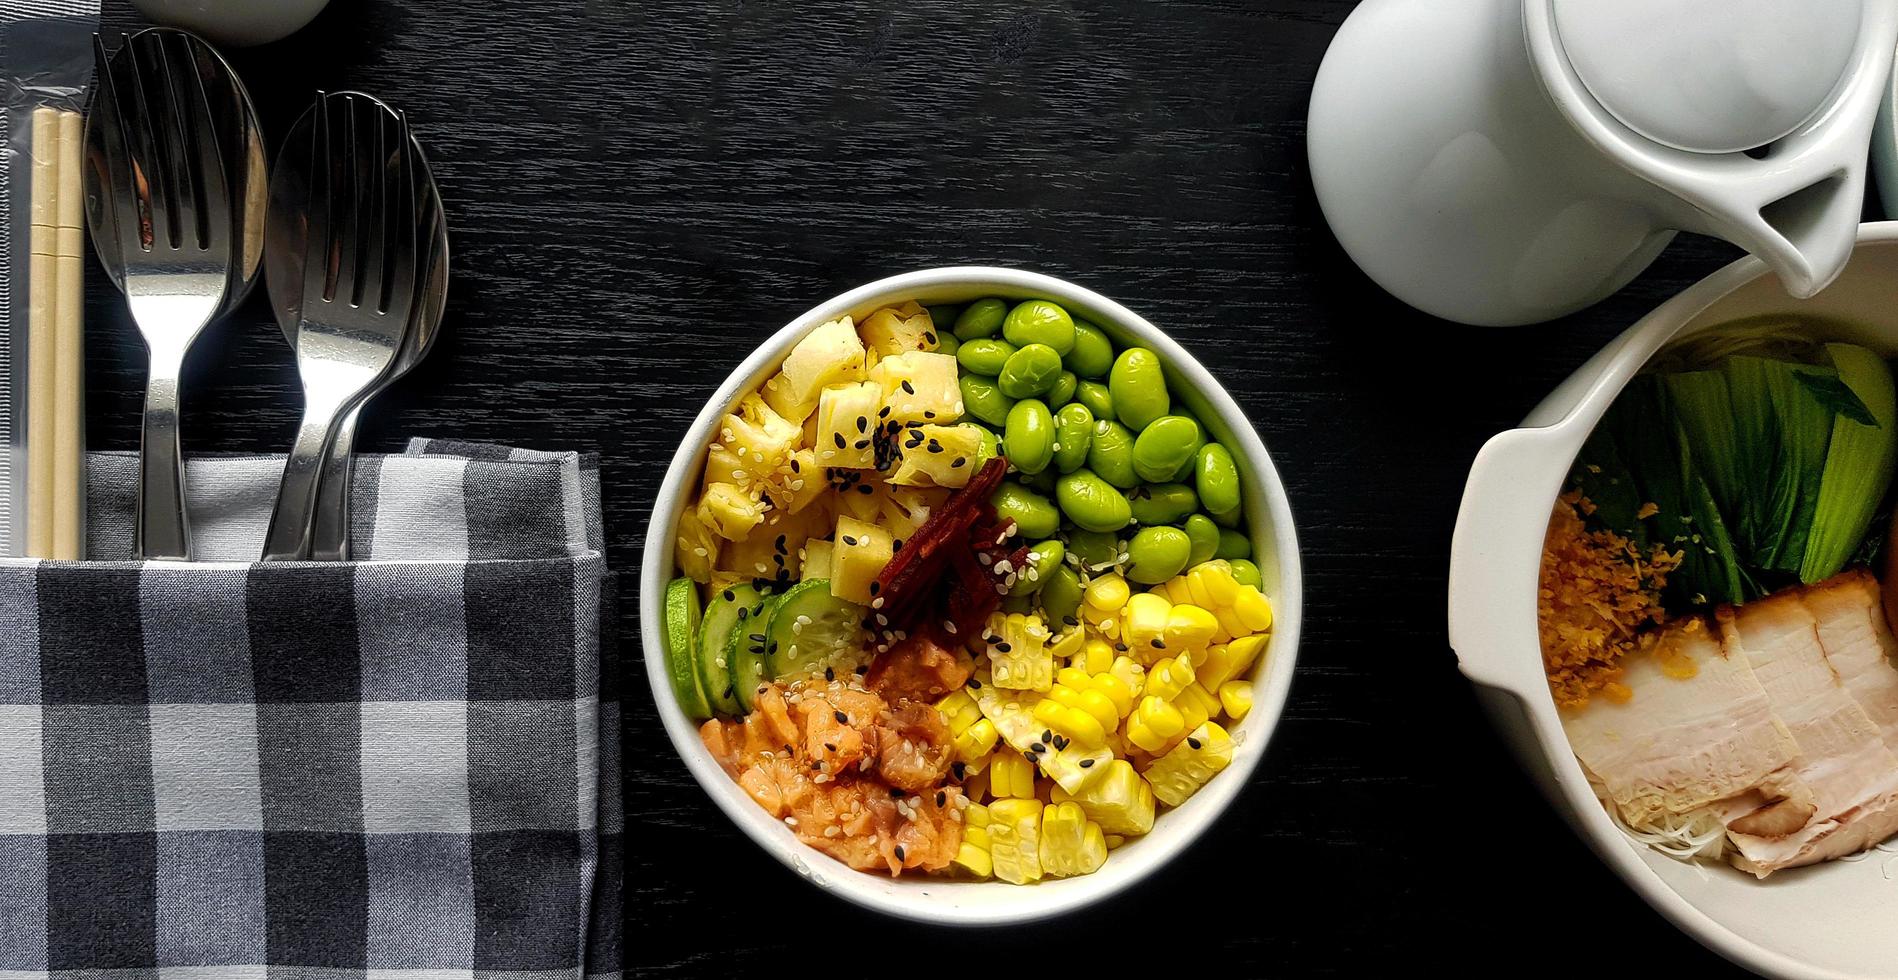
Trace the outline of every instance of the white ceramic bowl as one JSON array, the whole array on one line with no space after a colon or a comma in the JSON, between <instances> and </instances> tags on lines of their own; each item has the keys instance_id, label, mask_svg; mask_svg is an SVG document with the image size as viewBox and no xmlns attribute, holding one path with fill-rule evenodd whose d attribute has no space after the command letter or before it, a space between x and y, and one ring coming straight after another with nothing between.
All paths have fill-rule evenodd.
<instances>
[{"instance_id":1,"label":"white ceramic bowl","mask_svg":"<svg viewBox=\"0 0 1898 980\"><path fill-rule=\"evenodd\" d=\"M1657 351L1679 337L1739 318L1782 313L1822 319L1828 337L1862 343L1888 356L1898 355L1898 221L1862 225L1850 263L1836 282L1808 301L1792 300L1757 259L1743 259L1711 275L1643 318L1566 380L1518 428L1495 436L1478 453L1464 496L1453 542L1449 602L1450 639L1465 674L1527 768L1584 840L1652 906L1699 941L1743 966L1771 975L1806 978L1890 978L1898 962L1898 885L1886 873L1893 856L1875 851L1866 859L1782 872L1763 882L1721 866L1680 863L1631 840L1618 830L1594 795L1572 751L1544 679L1537 628L1536 593L1542 545L1555 498L1584 439L1628 381Z\"/></svg>"},{"instance_id":2,"label":"white ceramic bowl","mask_svg":"<svg viewBox=\"0 0 1898 980\"><path fill-rule=\"evenodd\" d=\"M1228 806L1250 779L1280 715L1293 675L1302 611L1300 559L1292 519L1283 487L1260 439L1237 404L1195 359L1144 318L1091 291L1045 275L1001 268L969 267L922 270L870 283L823 303L783 327L739 366L699 414L665 476L647 535L641 578L640 610L648 680L667 732L694 777L726 814L770 855L820 887L851 902L900 917L936 924L979 925L1024 922L1072 911L1132 886L1192 843ZM1255 669L1255 706L1234 732L1234 762L1181 808L1162 814L1150 834L1119 847L1097 874L1020 886L908 876L899 879L856 871L800 843L792 832L746 796L703 747L694 724L676 706L665 670L662 598L666 583L676 575L673 553L677 522L700 480L705 455L721 417L770 376L797 341L814 328L846 313L860 318L881 307L911 299L927 305L968 302L986 296L1049 299L1098 325L1120 344L1135 343L1156 351L1165 363L1170 386L1231 450L1240 466L1255 555L1276 617L1266 655Z\"/></svg>"}]
</instances>

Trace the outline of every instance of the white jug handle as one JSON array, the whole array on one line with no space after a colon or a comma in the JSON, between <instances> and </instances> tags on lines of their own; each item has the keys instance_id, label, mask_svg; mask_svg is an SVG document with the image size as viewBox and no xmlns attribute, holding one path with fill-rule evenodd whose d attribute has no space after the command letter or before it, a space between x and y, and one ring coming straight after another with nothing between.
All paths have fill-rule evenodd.
<instances>
[{"instance_id":1,"label":"white jug handle","mask_svg":"<svg viewBox=\"0 0 1898 980\"><path fill-rule=\"evenodd\" d=\"M1576 450L1573 438L1558 428L1521 428L1502 432L1489 440L1475 458L1460 507L1452 544L1449 577L1449 638L1463 673L1474 682L1530 696L1546 685L1539 650L1522 648L1522 638L1536 636L1540 561L1552 507Z\"/></svg>"},{"instance_id":2,"label":"white jug handle","mask_svg":"<svg viewBox=\"0 0 1898 980\"><path fill-rule=\"evenodd\" d=\"M1523 0L1525 31L1531 57L1551 98L1586 140L1631 172L1678 199L1671 216L1680 228L1728 239L1756 256L1775 272L1788 293L1803 300L1817 293L1841 273L1853 250L1862 209L1871 134L1898 46L1898 3L1866 0L1851 67L1829 104L1800 129L1755 153L1691 153L1643 139L1616 119L1590 96L1557 42L1550 0Z\"/></svg>"}]
</instances>

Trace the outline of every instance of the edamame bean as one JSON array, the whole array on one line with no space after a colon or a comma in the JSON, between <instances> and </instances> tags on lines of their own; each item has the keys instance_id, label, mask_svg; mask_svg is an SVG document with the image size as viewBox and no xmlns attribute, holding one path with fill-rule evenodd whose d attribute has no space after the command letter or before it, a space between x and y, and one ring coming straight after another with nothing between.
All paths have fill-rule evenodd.
<instances>
[{"instance_id":1,"label":"edamame bean","mask_svg":"<svg viewBox=\"0 0 1898 980\"><path fill-rule=\"evenodd\" d=\"M1075 400L1087 407L1097 420L1111 420L1116 418L1112 398L1107 386L1095 381L1083 380L1076 383Z\"/></svg>"},{"instance_id":2,"label":"edamame bean","mask_svg":"<svg viewBox=\"0 0 1898 980\"><path fill-rule=\"evenodd\" d=\"M1042 576L1038 598L1043 611L1044 619L1051 629L1059 632L1063 626L1071 626L1078 622L1077 615L1083 596L1083 590L1077 573L1064 563Z\"/></svg>"},{"instance_id":3,"label":"edamame bean","mask_svg":"<svg viewBox=\"0 0 1898 980\"><path fill-rule=\"evenodd\" d=\"M925 307L925 311L929 314L933 331L939 335L951 333L954 324L961 311L961 307L954 305L936 305Z\"/></svg>"},{"instance_id":4,"label":"edamame bean","mask_svg":"<svg viewBox=\"0 0 1898 980\"><path fill-rule=\"evenodd\" d=\"M1057 479L1056 497L1062 513L1077 526L1088 531L1111 532L1125 527L1131 519L1131 509L1125 497L1117 490L1089 469L1080 469Z\"/></svg>"},{"instance_id":5,"label":"edamame bean","mask_svg":"<svg viewBox=\"0 0 1898 980\"><path fill-rule=\"evenodd\" d=\"M1004 453L1010 463L1023 473L1037 474L1047 467L1052 458L1056 438L1054 420L1046 405L1038 399L1026 398L1016 403L1008 413L1003 440Z\"/></svg>"},{"instance_id":6,"label":"edamame bean","mask_svg":"<svg viewBox=\"0 0 1898 980\"><path fill-rule=\"evenodd\" d=\"M1191 488L1181 483L1163 483L1138 486L1127 493L1133 519L1140 524L1149 526L1175 524L1198 510L1198 497Z\"/></svg>"},{"instance_id":7,"label":"edamame bean","mask_svg":"<svg viewBox=\"0 0 1898 980\"><path fill-rule=\"evenodd\" d=\"M985 298L972 303L961 311L953 323L952 332L961 341L991 337L1000 331L1008 310L1007 302L997 298Z\"/></svg>"},{"instance_id":8,"label":"edamame bean","mask_svg":"<svg viewBox=\"0 0 1898 980\"><path fill-rule=\"evenodd\" d=\"M991 426L1002 426L1006 424L1008 414L1015 404L1015 400L1001 393L993 379L964 373L957 381L963 398L965 413Z\"/></svg>"},{"instance_id":9,"label":"edamame bean","mask_svg":"<svg viewBox=\"0 0 1898 980\"><path fill-rule=\"evenodd\" d=\"M1235 528L1239 526L1242 515L1241 508L1234 508L1229 511L1207 511L1216 523L1225 528Z\"/></svg>"},{"instance_id":10,"label":"edamame bean","mask_svg":"<svg viewBox=\"0 0 1898 980\"><path fill-rule=\"evenodd\" d=\"M1038 342L1051 347L1060 355L1065 355L1073 349L1075 342L1075 325L1069 313L1060 306L1046 300L1029 300L1016 305L1008 314L1002 326L1003 336L1018 347Z\"/></svg>"},{"instance_id":11,"label":"edamame bean","mask_svg":"<svg viewBox=\"0 0 1898 980\"><path fill-rule=\"evenodd\" d=\"M1069 532L1067 542L1068 553L1079 559L1089 572L1105 569L1119 563L1120 544L1115 532L1091 531L1077 528Z\"/></svg>"},{"instance_id":12,"label":"edamame bean","mask_svg":"<svg viewBox=\"0 0 1898 980\"><path fill-rule=\"evenodd\" d=\"M1003 598L1001 610L1004 614L1018 614L1027 615L1033 613L1035 604L1032 596L1026 595L1010 595Z\"/></svg>"},{"instance_id":13,"label":"edamame bean","mask_svg":"<svg viewBox=\"0 0 1898 980\"><path fill-rule=\"evenodd\" d=\"M957 356L961 342L952 333L940 331L937 335L938 341L936 353L945 354L951 356Z\"/></svg>"},{"instance_id":14,"label":"edamame bean","mask_svg":"<svg viewBox=\"0 0 1898 980\"><path fill-rule=\"evenodd\" d=\"M1045 398L1051 407L1058 409L1072 400L1079 382L1073 372L1064 370L1059 375Z\"/></svg>"},{"instance_id":15,"label":"edamame bean","mask_svg":"<svg viewBox=\"0 0 1898 980\"><path fill-rule=\"evenodd\" d=\"M1005 395L1016 398L1040 397L1051 389L1062 372L1060 357L1048 346L1041 344L1030 344L1021 347L1007 358L997 377L998 385Z\"/></svg>"},{"instance_id":16,"label":"edamame bean","mask_svg":"<svg viewBox=\"0 0 1898 980\"><path fill-rule=\"evenodd\" d=\"M999 375L1010 356L1016 352L1017 346L1004 340L989 338L979 338L961 341L956 357L959 364L964 371L978 375L994 377Z\"/></svg>"},{"instance_id":17,"label":"edamame bean","mask_svg":"<svg viewBox=\"0 0 1898 980\"><path fill-rule=\"evenodd\" d=\"M1223 559L1248 559L1251 555L1251 542L1247 536L1234 529L1222 528L1219 533L1219 544L1214 556Z\"/></svg>"},{"instance_id":18,"label":"edamame bean","mask_svg":"<svg viewBox=\"0 0 1898 980\"><path fill-rule=\"evenodd\" d=\"M1115 421L1096 421L1087 457L1087 466L1108 483L1122 489L1130 489L1138 482L1133 463L1134 436L1126 427Z\"/></svg>"},{"instance_id":19,"label":"edamame bean","mask_svg":"<svg viewBox=\"0 0 1898 980\"><path fill-rule=\"evenodd\" d=\"M1210 518L1203 514L1193 514L1185 518L1182 528L1187 535L1192 546L1188 562L1190 568L1215 557L1219 543L1220 530Z\"/></svg>"},{"instance_id":20,"label":"edamame bean","mask_svg":"<svg viewBox=\"0 0 1898 980\"><path fill-rule=\"evenodd\" d=\"M1200 449L1196 458L1195 479L1196 489L1206 510L1213 515L1238 511L1241 501L1241 488L1238 473L1230 452L1220 443L1209 443Z\"/></svg>"},{"instance_id":21,"label":"edamame bean","mask_svg":"<svg viewBox=\"0 0 1898 980\"><path fill-rule=\"evenodd\" d=\"M1023 484L1045 495L1053 495L1058 474L1054 467L1044 467L1040 472L1032 474L1019 474L1019 478Z\"/></svg>"},{"instance_id":22,"label":"edamame bean","mask_svg":"<svg viewBox=\"0 0 1898 980\"><path fill-rule=\"evenodd\" d=\"M1234 579L1241 584L1250 585L1256 588L1263 589L1263 582L1262 575L1256 564L1247 559L1228 559Z\"/></svg>"},{"instance_id":23,"label":"edamame bean","mask_svg":"<svg viewBox=\"0 0 1898 980\"><path fill-rule=\"evenodd\" d=\"M1129 348L1119 355L1111 369L1108 384L1118 419L1134 430L1143 430L1155 420L1167 414L1170 400L1158 354L1143 348Z\"/></svg>"},{"instance_id":24,"label":"edamame bean","mask_svg":"<svg viewBox=\"0 0 1898 980\"><path fill-rule=\"evenodd\" d=\"M985 426L968 423L962 423L978 431L979 445L972 464L974 468L971 475L979 473L989 460L1001 457L1000 439L992 430Z\"/></svg>"},{"instance_id":25,"label":"edamame bean","mask_svg":"<svg viewBox=\"0 0 1898 980\"><path fill-rule=\"evenodd\" d=\"M1056 446L1053 462L1057 470L1062 473L1069 473L1085 465L1095 425L1092 414L1085 406L1078 403L1071 403L1061 407L1055 414Z\"/></svg>"},{"instance_id":26,"label":"edamame bean","mask_svg":"<svg viewBox=\"0 0 1898 980\"><path fill-rule=\"evenodd\" d=\"M1017 483L1005 481L990 499L999 518L1014 520L1018 534L1029 538L1040 539L1052 536L1059 527L1061 513L1049 499Z\"/></svg>"},{"instance_id":27,"label":"edamame bean","mask_svg":"<svg viewBox=\"0 0 1898 980\"><path fill-rule=\"evenodd\" d=\"M1076 320L1075 325L1075 346L1065 357L1067 367L1083 378L1096 379L1107 377L1114 361L1113 345L1104 332L1089 322Z\"/></svg>"},{"instance_id":28,"label":"edamame bean","mask_svg":"<svg viewBox=\"0 0 1898 980\"><path fill-rule=\"evenodd\" d=\"M1180 573L1186 567L1191 551L1191 543L1185 532L1176 527L1146 527L1133 536L1128 548L1130 562L1125 575L1131 581L1149 585L1161 583Z\"/></svg>"},{"instance_id":29,"label":"edamame bean","mask_svg":"<svg viewBox=\"0 0 1898 980\"><path fill-rule=\"evenodd\" d=\"M1021 595L1037 591L1043 581L1051 577L1055 569L1060 567L1066 550L1059 540L1050 539L1038 543L1030 549L1021 567L1015 570L1017 578L1010 590L1010 595Z\"/></svg>"},{"instance_id":30,"label":"edamame bean","mask_svg":"<svg viewBox=\"0 0 1898 980\"><path fill-rule=\"evenodd\" d=\"M1133 462L1136 473L1144 480L1157 483L1169 481L1182 466L1191 463L1204 442L1197 423L1182 416L1166 415L1157 419L1140 431L1133 448Z\"/></svg>"}]
</instances>

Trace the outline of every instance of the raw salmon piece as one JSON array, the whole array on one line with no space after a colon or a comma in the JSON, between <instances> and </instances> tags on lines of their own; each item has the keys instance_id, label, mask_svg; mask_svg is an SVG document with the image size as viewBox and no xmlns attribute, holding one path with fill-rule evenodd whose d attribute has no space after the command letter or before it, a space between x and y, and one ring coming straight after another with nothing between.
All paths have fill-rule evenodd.
<instances>
[{"instance_id":1,"label":"raw salmon piece","mask_svg":"<svg viewBox=\"0 0 1898 980\"><path fill-rule=\"evenodd\" d=\"M947 774L953 759L952 737L939 712L932 706L907 703L886 712L877 729L877 773L893 787L919 793L939 785Z\"/></svg>"},{"instance_id":2,"label":"raw salmon piece","mask_svg":"<svg viewBox=\"0 0 1898 980\"><path fill-rule=\"evenodd\" d=\"M964 650L942 647L928 636L919 634L911 636L877 657L865 679L865 684L889 702L916 701L933 703L952 691L959 690L974 672L974 660Z\"/></svg>"}]
</instances>

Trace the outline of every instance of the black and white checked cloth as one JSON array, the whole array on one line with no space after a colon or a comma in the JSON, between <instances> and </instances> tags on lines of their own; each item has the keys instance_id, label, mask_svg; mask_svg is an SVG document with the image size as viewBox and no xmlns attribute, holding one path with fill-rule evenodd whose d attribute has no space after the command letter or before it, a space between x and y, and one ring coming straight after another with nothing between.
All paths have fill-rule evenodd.
<instances>
[{"instance_id":1,"label":"black and white checked cloth","mask_svg":"<svg viewBox=\"0 0 1898 980\"><path fill-rule=\"evenodd\" d=\"M134 457L101 454L91 467L91 563L0 562L0 978L271 980L615 980L619 975L621 840L617 700L610 681L612 583L602 563L597 468L585 457L417 441L401 456L363 458L353 497L357 562L256 564L282 458L194 459L191 470L196 565L129 561Z\"/></svg>"}]
</instances>

